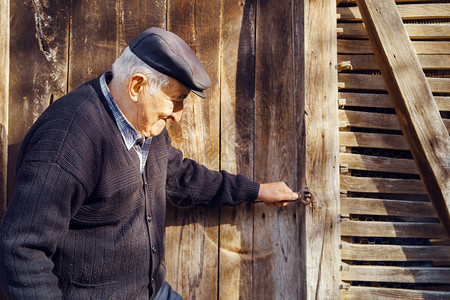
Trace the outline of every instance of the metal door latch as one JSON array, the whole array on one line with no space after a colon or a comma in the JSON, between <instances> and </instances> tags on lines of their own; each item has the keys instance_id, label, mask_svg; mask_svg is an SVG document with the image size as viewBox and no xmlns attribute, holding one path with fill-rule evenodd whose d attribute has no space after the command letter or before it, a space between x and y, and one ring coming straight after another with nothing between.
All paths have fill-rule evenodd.
<instances>
[{"instance_id":1,"label":"metal door latch","mask_svg":"<svg viewBox=\"0 0 450 300\"><path fill-rule=\"evenodd\" d=\"M304 205L308 205L313 201L314 197L312 193L309 189L306 188L306 189L296 192L299 196L298 200L300 200Z\"/></svg>"}]
</instances>

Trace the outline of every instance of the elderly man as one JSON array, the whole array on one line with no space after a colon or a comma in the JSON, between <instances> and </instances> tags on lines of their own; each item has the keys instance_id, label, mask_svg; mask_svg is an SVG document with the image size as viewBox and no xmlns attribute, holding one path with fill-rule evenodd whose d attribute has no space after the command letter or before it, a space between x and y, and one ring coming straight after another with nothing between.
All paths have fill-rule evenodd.
<instances>
[{"instance_id":1,"label":"elderly man","mask_svg":"<svg viewBox=\"0 0 450 300\"><path fill-rule=\"evenodd\" d=\"M164 250L164 232L166 200L178 206L194 206L236 205L248 201L263 201L269 205L284 206L299 196L282 183L260 184L249 180L243 176L210 170L189 159L183 159L181 152L171 146L171 140L165 127L168 119L180 121L184 100L191 91L204 99L210 80L204 68L192 50L175 34L156 28L150 28L131 41L128 47L112 66L112 70L85 84L53 103L36 122L24 139L18 161L16 188L0 230L0 282L6 294L15 299L182 299L165 281Z\"/></svg>"}]
</instances>

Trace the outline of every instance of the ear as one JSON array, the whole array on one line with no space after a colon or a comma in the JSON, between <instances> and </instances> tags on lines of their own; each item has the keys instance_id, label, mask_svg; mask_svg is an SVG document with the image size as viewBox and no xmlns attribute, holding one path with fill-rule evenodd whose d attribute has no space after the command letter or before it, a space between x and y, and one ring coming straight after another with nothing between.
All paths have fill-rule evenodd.
<instances>
[{"instance_id":1,"label":"ear","mask_svg":"<svg viewBox=\"0 0 450 300\"><path fill-rule=\"evenodd\" d=\"M137 73L133 75L129 82L128 87L128 91L129 95L133 102L137 103L139 99L139 94L142 92L147 80L145 75Z\"/></svg>"}]
</instances>

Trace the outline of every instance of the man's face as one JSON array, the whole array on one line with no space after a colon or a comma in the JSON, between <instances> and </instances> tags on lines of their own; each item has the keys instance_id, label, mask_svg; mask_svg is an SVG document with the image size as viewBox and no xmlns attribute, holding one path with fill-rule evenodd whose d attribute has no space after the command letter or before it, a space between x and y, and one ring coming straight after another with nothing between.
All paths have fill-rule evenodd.
<instances>
[{"instance_id":1,"label":"man's face","mask_svg":"<svg viewBox=\"0 0 450 300\"><path fill-rule=\"evenodd\" d=\"M183 102L190 92L187 88L180 84L177 80L170 78L169 84L153 95L152 95L148 89L144 89L140 96L138 103L139 107L138 116L139 131L146 137L159 135L163 130L167 123L167 119L171 119L176 122L180 121L183 109Z\"/></svg>"}]
</instances>

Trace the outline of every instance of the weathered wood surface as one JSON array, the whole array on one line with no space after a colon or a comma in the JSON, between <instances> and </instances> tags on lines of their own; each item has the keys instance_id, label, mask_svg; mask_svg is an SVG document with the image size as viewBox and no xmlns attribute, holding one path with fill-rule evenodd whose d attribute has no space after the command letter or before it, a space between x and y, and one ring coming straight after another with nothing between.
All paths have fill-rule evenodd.
<instances>
[{"instance_id":1,"label":"weathered wood surface","mask_svg":"<svg viewBox=\"0 0 450 300\"><path fill-rule=\"evenodd\" d=\"M0 4L0 65L5 67L0 69L0 224L6 209L7 203L7 165L8 143L7 135L8 133L8 109L9 87L9 83L10 47L9 43L10 39L10 5L9 1L2 1Z\"/></svg>"},{"instance_id":2,"label":"weathered wood surface","mask_svg":"<svg viewBox=\"0 0 450 300\"><path fill-rule=\"evenodd\" d=\"M411 179L383 178L361 177L357 177L344 175L340 175L340 185L342 190L350 191L355 192L378 193L410 194L427 194L423 184L420 180Z\"/></svg>"},{"instance_id":3,"label":"weathered wood surface","mask_svg":"<svg viewBox=\"0 0 450 300\"><path fill-rule=\"evenodd\" d=\"M372 46L368 40L356 40L342 39L338 39L337 44L338 49L338 53L361 54L372 54L373 52ZM417 54L450 54L450 42L446 41L411 41L415 49Z\"/></svg>"},{"instance_id":4,"label":"weathered wood surface","mask_svg":"<svg viewBox=\"0 0 450 300\"><path fill-rule=\"evenodd\" d=\"M224 1L222 8L221 39L221 74L220 78L221 94L221 142L220 167L230 172L243 174L253 179L254 153L253 142L254 138L255 88L255 74L249 70L255 70L255 51L254 36L256 1L246 1L243 5L236 1ZM220 207L219 288L219 299L252 299L253 291L253 204L249 203L236 207Z\"/></svg>"},{"instance_id":5,"label":"weathered wood surface","mask_svg":"<svg viewBox=\"0 0 450 300\"><path fill-rule=\"evenodd\" d=\"M450 246L420 246L398 245L369 245L351 244L343 241L341 252L342 260L374 261L445 261L450 262Z\"/></svg>"},{"instance_id":6,"label":"weathered wood surface","mask_svg":"<svg viewBox=\"0 0 450 300\"><path fill-rule=\"evenodd\" d=\"M220 69L219 64L220 26L211 26L211 24L220 24L221 6L218 1L208 1L204 0L194 2L178 0L168 1L167 20L167 29L179 35L193 50L202 62L211 79L211 86L206 92L208 98L203 100L191 93L185 104L182 121L178 124L171 124L170 128L175 146L181 149L185 155L215 170L219 170L220 124ZM169 271L167 279L182 296L188 299L204 299L218 295L218 280L219 216L218 208L208 209L204 208L187 209L172 209L167 213L166 244L166 261Z\"/></svg>"},{"instance_id":7,"label":"weathered wood surface","mask_svg":"<svg viewBox=\"0 0 450 300\"><path fill-rule=\"evenodd\" d=\"M412 19L416 20L425 19L447 19L450 14L450 3L432 3L430 4L410 4L398 5L398 10L400 15L403 20L408 20ZM338 7L337 12L340 16L340 20L361 21L362 17L360 12L357 6L352 6L350 7Z\"/></svg>"},{"instance_id":8,"label":"weathered wood surface","mask_svg":"<svg viewBox=\"0 0 450 300\"><path fill-rule=\"evenodd\" d=\"M292 189L298 187L299 181L297 167L297 153L299 138L302 133L298 124L296 112L302 103L301 99L295 98L298 76L294 71L298 62L294 60L295 54L294 25L298 16L294 14L291 1L276 2L272 1L258 1L256 13L256 77L255 162L255 180L262 182L284 180ZM276 298L283 299L300 299L304 286L300 266L302 261L300 235L296 220L297 216L297 203L282 209L274 209L263 204L255 204L254 216L253 285L254 283L253 299Z\"/></svg>"},{"instance_id":9,"label":"weathered wood surface","mask_svg":"<svg viewBox=\"0 0 450 300\"><path fill-rule=\"evenodd\" d=\"M398 200L392 200L365 198L341 197L341 213L346 214L376 215L383 216L411 216L419 218L422 217L432 217L437 218L436 213L430 202Z\"/></svg>"},{"instance_id":10,"label":"weathered wood surface","mask_svg":"<svg viewBox=\"0 0 450 300\"><path fill-rule=\"evenodd\" d=\"M450 268L405 267L372 266L357 266L343 265L342 279L350 281L374 281L391 282L414 283L439 283L446 284L450 283Z\"/></svg>"},{"instance_id":11,"label":"weathered wood surface","mask_svg":"<svg viewBox=\"0 0 450 300\"><path fill-rule=\"evenodd\" d=\"M384 288L362 287L356 286L352 286L342 291L342 300L358 300L362 299L381 300L392 300L403 299L412 300L435 299L450 299L449 293L444 291L436 291L418 290L406 289Z\"/></svg>"},{"instance_id":12,"label":"weathered wood surface","mask_svg":"<svg viewBox=\"0 0 450 300\"><path fill-rule=\"evenodd\" d=\"M25 134L44 109L52 102L67 92L67 82L69 11L68 1L10 1L11 20L10 25L10 32L15 33L10 35L10 47L15 50L10 52L10 83L9 87L8 130L8 197L11 197L14 184L14 173L18 150Z\"/></svg>"},{"instance_id":13,"label":"weathered wood surface","mask_svg":"<svg viewBox=\"0 0 450 300\"><path fill-rule=\"evenodd\" d=\"M401 222L388 222L374 221L370 222L362 221L356 221L344 220L341 224L341 232L342 236L378 237L399 237L422 238L434 238L439 239L446 238L446 234L442 225L438 223Z\"/></svg>"},{"instance_id":14,"label":"weathered wood surface","mask_svg":"<svg viewBox=\"0 0 450 300\"><path fill-rule=\"evenodd\" d=\"M71 13L70 36L68 86L69 91L73 90L86 81L97 77L104 72L110 69L112 64L118 55L118 41L119 43L117 18L118 12L117 7L115 2L106 0L82 0L72 2ZM96 31L91 29L96 27Z\"/></svg>"},{"instance_id":15,"label":"weathered wood surface","mask_svg":"<svg viewBox=\"0 0 450 300\"><path fill-rule=\"evenodd\" d=\"M379 108L394 108L391 100L389 94L375 94L355 93L339 92L339 99L345 99L345 103L344 106L366 107ZM434 98L438 107L439 111L450 111L450 97L446 96L435 96Z\"/></svg>"},{"instance_id":16,"label":"weathered wood surface","mask_svg":"<svg viewBox=\"0 0 450 300\"><path fill-rule=\"evenodd\" d=\"M405 24L404 26L408 35L410 39L442 39L449 38L450 34L450 23L439 23L437 24ZM338 35L341 38L367 38L368 36L366 29L362 23L341 23L337 25L344 31Z\"/></svg>"},{"instance_id":17,"label":"weathered wood surface","mask_svg":"<svg viewBox=\"0 0 450 300\"><path fill-rule=\"evenodd\" d=\"M391 158L386 157L365 155L346 153L340 153L339 161L341 166L344 166L349 169L362 170L376 171L381 172L387 172L407 174L418 174L416 166L413 160L409 159Z\"/></svg>"},{"instance_id":18,"label":"weathered wood surface","mask_svg":"<svg viewBox=\"0 0 450 300\"><path fill-rule=\"evenodd\" d=\"M419 62L414 48L406 32L394 1L390 0L381 1L365 0L356 0L365 24L386 85L401 123L404 134L418 167L419 172L427 190L428 194L449 237L450 237L450 139L432 95L433 88L431 82L427 81ZM444 92L449 92L450 84L446 83L447 87Z\"/></svg>"},{"instance_id":19,"label":"weathered wood surface","mask_svg":"<svg viewBox=\"0 0 450 300\"><path fill-rule=\"evenodd\" d=\"M335 2L330 1L306 0L304 4L304 42L305 66L304 70L305 82L305 122L306 152L306 183L316 197L316 202L305 208L300 220L304 227L302 231L303 259L302 274L305 274L304 282L306 293L302 293L301 299L337 299L341 297L338 287L340 283L340 276L337 270L340 262L340 254L338 250L340 233L338 221L339 207L338 141L337 90L337 77L336 10Z\"/></svg>"},{"instance_id":20,"label":"weathered wood surface","mask_svg":"<svg viewBox=\"0 0 450 300\"><path fill-rule=\"evenodd\" d=\"M355 111L349 110L340 110L339 115L340 127L346 126L344 127L369 128L375 129L396 130L401 130L401 125L398 118L395 114L389 114L366 112ZM448 132L450 129L450 119L443 119L443 122Z\"/></svg>"},{"instance_id":21,"label":"weathered wood surface","mask_svg":"<svg viewBox=\"0 0 450 300\"><path fill-rule=\"evenodd\" d=\"M379 70L379 67L374 56L370 54L362 55L353 55L343 54L338 56L338 62L349 61L353 70ZM443 70L450 69L450 55L418 55L419 60L421 65L424 70Z\"/></svg>"},{"instance_id":22,"label":"weathered wood surface","mask_svg":"<svg viewBox=\"0 0 450 300\"><path fill-rule=\"evenodd\" d=\"M374 90L382 91L386 91L389 87L385 85L384 81L381 75L356 74L352 73L339 73L339 81L344 83L346 89ZM444 78L424 77L424 82L428 83L429 87L433 93L450 93L450 78ZM429 104L432 100L425 98L426 99L422 100Z\"/></svg>"},{"instance_id":23,"label":"weathered wood surface","mask_svg":"<svg viewBox=\"0 0 450 300\"><path fill-rule=\"evenodd\" d=\"M349 147L357 147L372 148L383 149L406 150L410 150L403 135L385 134L370 133L352 132L339 132L339 136L340 146Z\"/></svg>"}]
</instances>

